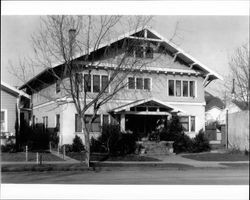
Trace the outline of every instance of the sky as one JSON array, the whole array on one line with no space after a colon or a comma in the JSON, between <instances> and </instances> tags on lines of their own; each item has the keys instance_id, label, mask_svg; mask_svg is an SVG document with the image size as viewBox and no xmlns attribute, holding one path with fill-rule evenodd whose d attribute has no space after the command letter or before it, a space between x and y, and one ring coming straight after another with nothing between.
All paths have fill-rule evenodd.
<instances>
[{"instance_id":1,"label":"sky","mask_svg":"<svg viewBox=\"0 0 250 200\"><path fill-rule=\"evenodd\" d=\"M177 43L179 47L210 68L226 78L230 71L229 69L228 62L233 53L236 48L249 41L249 20L248 16L177 16L159 15L161 16L153 16L152 29L156 30L159 34L167 38L172 38L175 29L177 30L176 35L173 39L175 43ZM31 38L31 34L35 32L39 27L40 16L36 15L10 15L6 16L1 16L1 59L1 79L13 86L23 84L12 75L9 63L10 61L14 66L18 66L18 59L32 54ZM207 88L207 90L216 96L220 95L221 85L223 82L218 80L211 82Z\"/></svg>"}]
</instances>

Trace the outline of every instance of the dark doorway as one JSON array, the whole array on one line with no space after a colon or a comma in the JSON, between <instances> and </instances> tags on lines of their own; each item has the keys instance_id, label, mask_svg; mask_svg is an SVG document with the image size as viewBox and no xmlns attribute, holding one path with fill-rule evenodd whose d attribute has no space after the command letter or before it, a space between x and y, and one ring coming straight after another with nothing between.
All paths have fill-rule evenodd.
<instances>
[{"instance_id":1,"label":"dark doorway","mask_svg":"<svg viewBox=\"0 0 250 200\"><path fill-rule=\"evenodd\" d=\"M157 115L126 115L125 120L126 118L126 126L125 124L126 130L127 130L133 131L132 132L137 134L139 138L146 137L153 131L155 131L157 126L160 119L165 118L166 120L167 116Z\"/></svg>"}]
</instances>

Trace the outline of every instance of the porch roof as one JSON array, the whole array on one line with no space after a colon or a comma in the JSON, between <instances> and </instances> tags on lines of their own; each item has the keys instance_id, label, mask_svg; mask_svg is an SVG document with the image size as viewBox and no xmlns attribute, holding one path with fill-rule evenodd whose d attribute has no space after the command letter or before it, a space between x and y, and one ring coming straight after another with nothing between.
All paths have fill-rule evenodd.
<instances>
[{"instance_id":1,"label":"porch roof","mask_svg":"<svg viewBox=\"0 0 250 200\"><path fill-rule=\"evenodd\" d=\"M172 113L176 113L180 112L184 114L186 114L186 112L181 109L178 108L167 103L166 103L154 98L150 98L148 99L143 99L134 101L130 103L126 104L123 105L115 108L111 110L110 111L110 112L117 113L124 111L130 111L130 108L134 107L143 106L147 106L148 103L152 103L157 105L158 107L162 107L168 109L169 112ZM150 115L150 112L149 113Z\"/></svg>"}]
</instances>

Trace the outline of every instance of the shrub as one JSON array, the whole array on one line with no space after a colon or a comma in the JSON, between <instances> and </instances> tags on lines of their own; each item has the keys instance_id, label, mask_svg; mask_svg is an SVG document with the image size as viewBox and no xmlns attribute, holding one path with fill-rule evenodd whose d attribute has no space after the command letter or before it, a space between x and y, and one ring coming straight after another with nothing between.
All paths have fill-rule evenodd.
<instances>
[{"instance_id":1,"label":"shrub","mask_svg":"<svg viewBox=\"0 0 250 200\"><path fill-rule=\"evenodd\" d=\"M188 152L192 152L193 148L193 142L191 138L184 133L180 134L177 138L176 136L174 143L173 144L174 152L177 153Z\"/></svg>"},{"instance_id":2,"label":"shrub","mask_svg":"<svg viewBox=\"0 0 250 200\"><path fill-rule=\"evenodd\" d=\"M183 132L183 128L179 120L179 117L177 116L173 116L167 123L165 127L161 130L160 135L160 140L163 141L174 141L178 139L178 137L182 135L184 131Z\"/></svg>"},{"instance_id":3,"label":"shrub","mask_svg":"<svg viewBox=\"0 0 250 200\"><path fill-rule=\"evenodd\" d=\"M209 142L209 141L205 135L203 130L200 130L198 134L195 137L193 141L193 147L192 152L198 153L197 152L209 151L211 148Z\"/></svg>"},{"instance_id":4,"label":"shrub","mask_svg":"<svg viewBox=\"0 0 250 200\"><path fill-rule=\"evenodd\" d=\"M149 135L149 141L155 141L159 142L160 140L160 133L162 132L156 131L152 131Z\"/></svg>"},{"instance_id":5,"label":"shrub","mask_svg":"<svg viewBox=\"0 0 250 200\"><path fill-rule=\"evenodd\" d=\"M61 149L62 154L63 152L63 148L65 148L65 153L68 154L69 152L73 152L73 149L72 144L66 144L62 146Z\"/></svg>"},{"instance_id":6,"label":"shrub","mask_svg":"<svg viewBox=\"0 0 250 200\"><path fill-rule=\"evenodd\" d=\"M1 145L1 152L7 152L12 153L16 152L16 145L13 143L9 143L11 144Z\"/></svg>"},{"instance_id":7,"label":"shrub","mask_svg":"<svg viewBox=\"0 0 250 200\"><path fill-rule=\"evenodd\" d=\"M73 140L72 147L72 151L75 152L80 152L84 150L85 149L82 141L80 137L76 135L74 139Z\"/></svg>"},{"instance_id":8,"label":"shrub","mask_svg":"<svg viewBox=\"0 0 250 200\"><path fill-rule=\"evenodd\" d=\"M111 155L124 155L134 153L136 149L136 141L137 139L134 133L121 133L119 125L110 124L112 125L110 125L104 125L102 128L102 133L95 141L94 137L91 141L91 147L92 151L106 153L106 152L110 154Z\"/></svg>"}]
</instances>

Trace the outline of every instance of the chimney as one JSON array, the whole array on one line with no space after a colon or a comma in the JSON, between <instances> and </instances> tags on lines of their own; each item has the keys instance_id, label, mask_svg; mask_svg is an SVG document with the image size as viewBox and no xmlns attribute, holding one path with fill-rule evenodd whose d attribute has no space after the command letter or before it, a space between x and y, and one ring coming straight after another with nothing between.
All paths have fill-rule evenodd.
<instances>
[{"instance_id":1,"label":"chimney","mask_svg":"<svg viewBox=\"0 0 250 200\"><path fill-rule=\"evenodd\" d=\"M69 29L68 34L69 32L69 44L70 52L70 56L73 56L74 54L73 48L74 48L75 39L76 35L75 36L76 32L76 29Z\"/></svg>"}]
</instances>

